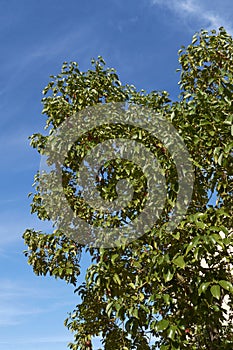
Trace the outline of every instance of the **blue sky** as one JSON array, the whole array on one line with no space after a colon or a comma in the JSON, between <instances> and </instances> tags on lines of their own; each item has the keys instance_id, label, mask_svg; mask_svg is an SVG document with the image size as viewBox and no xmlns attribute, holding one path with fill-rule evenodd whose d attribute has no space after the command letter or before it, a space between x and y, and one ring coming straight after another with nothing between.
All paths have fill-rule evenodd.
<instances>
[{"instance_id":1,"label":"blue sky","mask_svg":"<svg viewBox=\"0 0 233 350\"><path fill-rule=\"evenodd\" d=\"M26 194L31 191L34 173L39 169L40 157L29 147L28 136L35 132L42 131L45 120L41 115L41 92L49 79L49 75L59 73L63 61L78 61L82 70L90 68L90 59L102 55L109 66L116 68L122 81L147 90L168 90L174 100L177 96L179 76L175 71L178 67L177 52L181 45L189 44L194 33L202 28L213 29L223 25L232 35L233 31L233 7L232 0L115 0L82 1L78 0L56 1L46 0L0 0L0 43L1 47L0 64L0 143L1 170L0 177L0 334L0 350L59 350L66 349L66 344L73 338L63 325L63 321L79 299L73 293L72 287L51 278L38 278L33 274L22 253L24 246L21 237L25 229L32 227L46 231L49 226L30 215L30 202Z\"/></svg>"}]
</instances>

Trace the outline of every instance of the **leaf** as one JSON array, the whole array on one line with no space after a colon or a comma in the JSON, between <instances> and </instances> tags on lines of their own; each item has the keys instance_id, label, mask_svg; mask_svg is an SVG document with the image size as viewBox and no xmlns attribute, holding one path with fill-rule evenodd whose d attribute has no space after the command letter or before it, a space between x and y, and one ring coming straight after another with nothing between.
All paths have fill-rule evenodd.
<instances>
[{"instance_id":1,"label":"leaf","mask_svg":"<svg viewBox=\"0 0 233 350\"><path fill-rule=\"evenodd\" d=\"M172 273L169 269L168 272L163 274L163 277L165 282L169 282L171 279L172 281L172 279L174 275L174 273Z\"/></svg>"},{"instance_id":2,"label":"leaf","mask_svg":"<svg viewBox=\"0 0 233 350\"><path fill-rule=\"evenodd\" d=\"M131 318L128 320L127 321L125 324L125 328L127 332L130 332L131 324L132 322L132 318Z\"/></svg>"},{"instance_id":3,"label":"leaf","mask_svg":"<svg viewBox=\"0 0 233 350\"><path fill-rule=\"evenodd\" d=\"M178 326L171 326L168 331L167 337L173 340L174 340L175 335L177 327Z\"/></svg>"},{"instance_id":4,"label":"leaf","mask_svg":"<svg viewBox=\"0 0 233 350\"><path fill-rule=\"evenodd\" d=\"M139 319L138 314L138 308L134 308L133 313L132 311L132 316L138 319Z\"/></svg>"},{"instance_id":5,"label":"leaf","mask_svg":"<svg viewBox=\"0 0 233 350\"><path fill-rule=\"evenodd\" d=\"M113 278L114 282L119 285L121 285L121 281L118 274L116 273L114 273Z\"/></svg>"},{"instance_id":6,"label":"leaf","mask_svg":"<svg viewBox=\"0 0 233 350\"><path fill-rule=\"evenodd\" d=\"M212 295L214 295L212 296L218 299L220 299L220 294L221 296L220 290L220 286L218 285L213 285L210 290Z\"/></svg>"},{"instance_id":7,"label":"leaf","mask_svg":"<svg viewBox=\"0 0 233 350\"><path fill-rule=\"evenodd\" d=\"M180 238L180 232L178 232L172 236L177 240L181 239Z\"/></svg>"},{"instance_id":8,"label":"leaf","mask_svg":"<svg viewBox=\"0 0 233 350\"><path fill-rule=\"evenodd\" d=\"M198 293L199 297L202 293L205 293L211 283L212 282L205 282L203 283L202 283L198 289Z\"/></svg>"},{"instance_id":9,"label":"leaf","mask_svg":"<svg viewBox=\"0 0 233 350\"><path fill-rule=\"evenodd\" d=\"M128 284L132 289L134 289L135 291L136 288L135 284L131 282Z\"/></svg>"},{"instance_id":10,"label":"leaf","mask_svg":"<svg viewBox=\"0 0 233 350\"><path fill-rule=\"evenodd\" d=\"M221 280L218 282L220 286L228 291L232 292L233 294L233 284L232 286L231 282L225 280Z\"/></svg>"},{"instance_id":11,"label":"leaf","mask_svg":"<svg viewBox=\"0 0 233 350\"><path fill-rule=\"evenodd\" d=\"M206 225L204 225L206 224L202 222L197 220L196 222L196 226L201 229L204 230Z\"/></svg>"},{"instance_id":12,"label":"leaf","mask_svg":"<svg viewBox=\"0 0 233 350\"><path fill-rule=\"evenodd\" d=\"M161 331L165 330L168 326L169 325L169 321L165 319L163 319L157 323L155 328L156 328L157 331Z\"/></svg>"},{"instance_id":13,"label":"leaf","mask_svg":"<svg viewBox=\"0 0 233 350\"><path fill-rule=\"evenodd\" d=\"M139 296L139 301L143 302L142 301L146 298L145 297L143 293L140 293Z\"/></svg>"},{"instance_id":14,"label":"leaf","mask_svg":"<svg viewBox=\"0 0 233 350\"><path fill-rule=\"evenodd\" d=\"M174 119L175 115L174 110L171 114L171 121Z\"/></svg>"},{"instance_id":15,"label":"leaf","mask_svg":"<svg viewBox=\"0 0 233 350\"><path fill-rule=\"evenodd\" d=\"M184 267L185 269L185 264L186 266L183 256L179 255L178 257L173 260L173 263L179 267L183 269Z\"/></svg>"},{"instance_id":16,"label":"leaf","mask_svg":"<svg viewBox=\"0 0 233 350\"><path fill-rule=\"evenodd\" d=\"M111 258L111 261L114 265L115 260L120 256L118 254L114 254Z\"/></svg>"},{"instance_id":17,"label":"leaf","mask_svg":"<svg viewBox=\"0 0 233 350\"><path fill-rule=\"evenodd\" d=\"M164 301L168 306L170 303L170 295L168 294L164 294L163 297Z\"/></svg>"},{"instance_id":18,"label":"leaf","mask_svg":"<svg viewBox=\"0 0 233 350\"><path fill-rule=\"evenodd\" d=\"M192 248L196 247L199 242L200 238L199 237L195 237L195 238L192 243L191 241L187 247L185 254L186 255L188 254L191 249L192 251Z\"/></svg>"},{"instance_id":19,"label":"leaf","mask_svg":"<svg viewBox=\"0 0 233 350\"><path fill-rule=\"evenodd\" d=\"M112 308L112 304L113 306L114 301L112 301L107 305L106 310L106 312L109 318L111 316Z\"/></svg>"},{"instance_id":20,"label":"leaf","mask_svg":"<svg viewBox=\"0 0 233 350\"><path fill-rule=\"evenodd\" d=\"M192 39L192 44L195 44L196 43L198 39L196 35L194 35Z\"/></svg>"},{"instance_id":21,"label":"leaf","mask_svg":"<svg viewBox=\"0 0 233 350\"><path fill-rule=\"evenodd\" d=\"M222 152L218 158L217 162L221 167L222 163L223 153Z\"/></svg>"}]
</instances>

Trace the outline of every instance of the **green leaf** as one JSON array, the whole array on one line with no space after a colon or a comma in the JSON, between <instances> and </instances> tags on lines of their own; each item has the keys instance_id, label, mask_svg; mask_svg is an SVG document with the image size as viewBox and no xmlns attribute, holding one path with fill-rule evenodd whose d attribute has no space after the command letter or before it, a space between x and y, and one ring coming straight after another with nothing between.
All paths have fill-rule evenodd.
<instances>
[{"instance_id":1,"label":"green leaf","mask_svg":"<svg viewBox=\"0 0 233 350\"><path fill-rule=\"evenodd\" d=\"M218 158L217 162L221 167L222 163L222 159L224 154L222 152Z\"/></svg>"},{"instance_id":2,"label":"green leaf","mask_svg":"<svg viewBox=\"0 0 233 350\"><path fill-rule=\"evenodd\" d=\"M135 284L131 282L128 284L132 289L134 289L135 291L136 288Z\"/></svg>"},{"instance_id":3,"label":"green leaf","mask_svg":"<svg viewBox=\"0 0 233 350\"><path fill-rule=\"evenodd\" d=\"M173 259L173 263L179 267L183 269L184 269L186 264L185 263L183 256L179 255L177 258Z\"/></svg>"},{"instance_id":4,"label":"green leaf","mask_svg":"<svg viewBox=\"0 0 233 350\"><path fill-rule=\"evenodd\" d=\"M145 298L144 294L142 293L140 293L139 296L139 301L142 302Z\"/></svg>"},{"instance_id":5,"label":"green leaf","mask_svg":"<svg viewBox=\"0 0 233 350\"><path fill-rule=\"evenodd\" d=\"M114 282L119 285L121 285L121 281L118 274L116 273L114 273L113 278Z\"/></svg>"},{"instance_id":6,"label":"green leaf","mask_svg":"<svg viewBox=\"0 0 233 350\"><path fill-rule=\"evenodd\" d=\"M112 307L114 303L114 301L112 301L107 305L106 310L106 312L109 318L111 316L112 308Z\"/></svg>"},{"instance_id":7,"label":"green leaf","mask_svg":"<svg viewBox=\"0 0 233 350\"><path fill-rule=\"evenodd\" d=\"M221 292L220 291L220 286L218 285L213 285L210 290L212 295L217 299L220 299Z\"/></svg>"},{"instance_id":8,"label":"green leaf","mask_svg":"<svg viewBox=\"0 0 233 350\"><path fill-rule=\"evenodd\" d=\"M138 319L139 319L138 314L138 308L134 308L132 314L132 316Z\"/></svg>"},{"instance_id":9,"label":"green leaf","mask_svg":"<svg viewBox=\"0 0 233 350\"><path fill-rule=\"evenodd\" d=\"M202 283L198 289L198 293L199 297L202 293L205 293L211 283L212 282L205 282L203 283Z\"/></svg>"},{"instance_id":10,"label":"green leaf","mask_svg":"<svg viewBox=\"0 0 233 350\"><path fill-rule=\"evenodd\" d=\"M167 336L169 338L173 340L174 340L175 335L177 328L177 326L171 326L168 331Z\"/></svg>"},{"instance_id":11,"label":"green leaf","mask_svg":"<svg viewBox=\"0 0 233 350\"><path fill-rule=\"evenodd\" d=\"M205 223L197 220L196 222L196 226L201 229L204 230L206 226Z\"/></svg>"},{"instance_id":12,"label":"green leaf","mask_svg":"<svg viewBox=\"0 0 233 350\"><path fill-rule=\"evenodd\" d=\"M171 281L174 275L174 273L172 273L169 269L168 272L163 274L164 281L167 282Z\"/></svg>"},{"instance_id":13,"label":"green leaf","mask_svg":"<svg viewBox=\"0 0 233 350\"><path fill-rule=\"evenodd\" d=\"M156 328L157 331L162 331L166 329L169 325L169 321L165 319L160 320L162 321L158 321L158 323L157 323L155 328Z\"/></svg>"},{"instance_id":14,"label":"green leaf","mask_svg":"<svg viewBox=\"0 0 233 350\"><path fill-rule=\"evenodd\" d=\"M168 294L164 294L163 297L164 301L168 306L170 303L170 295Z\"/></svg>"},{"instance_id":15,"label":"green leaf","mask_svg":"<svg viewBox=\"0 0 233 350\"><path fill-rule=\"evenodd\" d=\"M195 237L195 239L191 242L189 244L186 249L185 255L187 255L189 252L190 251L195 247L196 247L199 242L200 238L199 237Z\"/></svg>"},{"instance_id":16,"label":"green leaf","mask_svg":"<svg viewBox=\"0 0 233 350\"><path fill-rule=\"evenodd\" d=\"M233 286L231 282L225 280L221 280L218 282L220 286L228 291L232 292L233 294Z\"/></svg>"},{"instance_id":17,"label":"green leaf","mask_svg":"<svg viewBox=\"0 0 233 350\"><path fill-rule=\"evenodd\" d=\"M111 257L111 261L114 265L115 260L119 257L119 254L115 254Z\"/></svg>"}]
</instances>

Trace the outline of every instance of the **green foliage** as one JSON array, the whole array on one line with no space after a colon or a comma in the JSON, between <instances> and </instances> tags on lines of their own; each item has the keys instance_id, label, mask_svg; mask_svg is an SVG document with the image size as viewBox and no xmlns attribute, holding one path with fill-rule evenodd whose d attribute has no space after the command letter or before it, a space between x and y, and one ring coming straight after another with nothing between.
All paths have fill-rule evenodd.
<instances>
[{"instance_id":1,"label":"green foliage","mask_svg":"<svg viewBox=\"0 0 233 350\"><path fill-rule=\"evenodd\" d=\"M52 277L64 279L68 283L75 285L80 272L79 260L80 262L82 248L76 242L69 239L62 233L57 230L52 234L44 234L40 232L36 232L31 229L27 229L24 234L25 243L29 249L24 251L25 256L28 256L28 263L33 266L34 273L38 275L46 275L49 273Z\"/></svg>"},{"instance_id":2,"label":"green foliage","mask_svg":"<svg viewBox=\"0 0 233 350\"><path fill-rule=\"evenodd\" d=\"M202 31L194 36L192 43L179 51L181 93L179 101L171 102L167 93L138 91L132 86L123 86L114 70L105 67L105 63L101 57L92 62L94 68L84 72L80 71L77 63L64 64L61 74L51 77L51 81L44 90L43 109L51 135L71 115L87 107L102 103L121 101L148 107L166 116L176 128L187 146L196 173L192 199L186 215L173 232L168 232L160 225L168 219L170 210L176 199L177 189L172 179L177 179L176 169L163 144L142 130L127 129L122 126L96 129L77 140L77 147L68 156L63 170L64 190L71 206L75 199L72 177L78 171L78 167L87 150L107 138L114 138L115 134L143 142L157 157L166 176L168 190L166 206L161 216L149 233L128 244L110 249L85 247L93 259L87 270L85 282L76 289L82 300L64 324L74 333L74 343L68 344L71 350L91 349L91 338L99 334L103 340L103 349L143 349L177 350L182 349L231 349L233 344L233 314L229 313L227 321L224 301L228 295L228 305L232 312L233 302L232 246L233 162L233 108L232 104L233 82L233 40L222 27L217 32ZM23 235L28 249L25 253L36 274L41 275L49 274L75 284L79 273L79 260L82 247L66 236L66 232L57 231L48 235L28 229ZM104 198L115 198L114 189L119 178L127 176L134 178L134 200L142 202L141 194L146 192L146 184L139 169L133 168L130 163L119 164L112 162L102 169L106 176L97 184ZM38 184L41 176L37 173L35 180L35 190L32 201L32 212L37 214L40 219L48 219ZM31 138L31 144L41 155L44 151L47 137L36 133ZM89 221L93 220L94 213L89 211L85 217ZM109 228L113 227L114 223L110 221ZM142 209L138 203L137 212ZM128 211L128 218L134 214ZM128 219L121 213L122 219Z\"/></svg>"}]
</instances>

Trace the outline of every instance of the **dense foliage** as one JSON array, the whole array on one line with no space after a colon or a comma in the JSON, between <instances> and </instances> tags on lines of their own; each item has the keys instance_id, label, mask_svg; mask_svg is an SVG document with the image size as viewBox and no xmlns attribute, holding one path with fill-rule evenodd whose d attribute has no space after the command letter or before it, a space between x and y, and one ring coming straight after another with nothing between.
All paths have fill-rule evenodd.
<instances>
[{"instance_id":1,"label":"dense foliage","mask_svg":"<svg viewBox=\"0 0 233 350\"><path fill-rule=\"evenodd\" d=\"M191 44L179 51L181 93L177 101L172 102L167 92L155 91L150 92L138 91L132 85L122 85L115 70L107 68L102 57L92 61L93 68L83 73L76 62L64 63L60 74L52 77L43 94L43 112L47 118L47 127L51 135L72 115L90 106L112 102L125 102L147 107L163 115L175 126L187 147L195 174L193 193L186 215L173 232L167 232L165 224L177 195L177 175L174 163L164 145L145 131L118 125L109 128L105 125L84 134L76 143L76 147L68 155L63 166L63 187L70 204L86 220L100 225L102 217L95 217L94 211L87 209L74 189L74 179L78 166L88 150L103 140L116 137L129 138L143 142L157 157L164 171L168 189L166 205L160 217L151 230L137 240L108 249L79 244L59 228L50 235L28 229L23 236L28 249L24 252L37 275L52 275L76 286L80 270L79 264L81 253L85 251L92 257L92 263L87 270L85 281L75 289L82 301L64 323L74 334L74 343L68 345L71 350L91 349L93 336L102 336L103 349L142 349L232 349L233 343L233 276L232 272L233 256L232 220L233 188L233 106L232 102L233 86L233 39L222 27L218 32L203 30L194 36ZM147 188L141 171L128 162L119 163L115 160L106 165L102 170L101 180L97 184L103 198L110 200L116 196L115 187L118 180L127 176L134 181L134 209L140 212ZM35 191L32 195L32 211L42 220L50 220L39 189L40 173L35 176ZM31 145L44 155L48 135L35 134L31 138ZM109 218L109 231L116 223L116 218ZM135 212L127 211L127 217L132 219ZM119 221L127 218L121 213Z\"/></svg>"}]
</instances>

